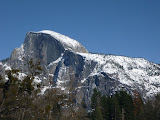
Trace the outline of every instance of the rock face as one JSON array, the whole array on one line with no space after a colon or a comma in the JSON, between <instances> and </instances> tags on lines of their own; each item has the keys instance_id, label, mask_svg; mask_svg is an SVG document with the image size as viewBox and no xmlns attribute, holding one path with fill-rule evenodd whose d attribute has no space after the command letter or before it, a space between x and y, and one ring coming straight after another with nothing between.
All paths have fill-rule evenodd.
<instances>
[{"instance_id":1,"label":"rock face","mask_svg":"<svg viewBox=\"0 0 160 120\"><path fill-rule=\"evenodd\" d=\"M60 55L64 52L64 48L61 44L60 42L59 42L54 38L47 34L41 33L30 33L32 32L28 33L24 42L25 55L29 55L42 60L45 65L46 63L46 65L60 57Z\"/></svg>"},{"instance_id":2,"label":"rock face","mask_svg":"<svg viewBox=\"0 0 160 120\"><path fill-rule=\"evenodd\" d=\"M0 61L0 76L1 80L0 81L3 80L5 80L5 71L2 63Z\"/></svg>"},{"instance_id":3,"label":"rock face","mask_svg":"<svg viewBox=\"0 0 160 120\"><path fill-rule=\"evenodd\" d=\"M65 50L69 50L77 52L83 52L81 53L88 52L80 43L68 37L52 31L44 30L46 31L34 32L28 32L25 39L24 43L22 44L20 48L15 48L15 49L12 53L8 63L9 63L10 66L15 68L16 67L20 68L22 65L23 58L35 58L40 59L43 64L46 65L47 65L59 58L64 52Z\"/></svg>"},{"instance_id":4,"label":"rock face","mask_svg":"<svg viewBox=\"0 0 160 120\"><path fill-rule=\"evenodd\" d=\"M89 105L90 103L90 97L91 99L93 89L96 88L103 94L101 95L110 95L115 93L115 91L124 90L128 91L130 93L135 90L139 90L138 91L142 97L142 98L147 99L145 98L150 97L160 91L160 66L156 64L150 62L144 59L140 58L133 58L121 56L109 55L103 55L87 53L77 53L69 51L66 51L59 61L55 70L53 79L57 86L63 89L67 88L67 84L69 80L74 80L74 86L77 90L77 98L85 98L86 103Z\"/></svg>"},{"instance_id":5,"label":"rock face","mask_svg":"<svg viewBox=\"0 0 160 120\"><path fill-rule=\"evenodd\" d=\"M59 87L67 93L68 86L71 86L75 88L75 92L77 97L77 101L80 102L83 98L89 106L92 93L93 89L96 88L104 95L109 95L114 94L114 92L122 89L132 93L132 91L136 89L144 99L153 95L160 91L160 66L156 64L150 62L142 58L133 58L121 56L109 55L92 54L87 51L79 42L68 37L52 31L44 31L36 32L31 32L27 33L24 43L22 44L20 48L16 48L12 53L9 59L4 62L4 66L9 66L13 68L20 68L24 72L26 68L23 65L23 58L28 58L26 59L33 58L40 59L42 64L47 68L47 72L44 80L42 75L41 78L42 82L45 86L49 85L49 80L45 78L50 78L53 82L53 86Z\"/></svg>"}]
</instances>

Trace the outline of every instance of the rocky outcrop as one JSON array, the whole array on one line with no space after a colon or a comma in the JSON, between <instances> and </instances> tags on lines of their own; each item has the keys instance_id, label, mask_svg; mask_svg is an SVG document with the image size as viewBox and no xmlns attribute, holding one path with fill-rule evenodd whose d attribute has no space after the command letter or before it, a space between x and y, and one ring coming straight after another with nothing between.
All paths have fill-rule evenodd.
<instances>
[{"instance_id":1,"label":"rocky outcrop","mask_svg":"<svg viewBox=\"0 0 160 120\"><path fill-rule=\"evenodd\" d=\"M84 49L86 48L77 41L73 39L59 33L53 31L47 30L42 30L44 31L35 32L38 33L42 33L47 34L51 36L61 43L66 51L67 50L68 50L76 52L84 53L88 53L87 49Z\"/></svg>"},{"instance_id":2,"label":"rocky outcrop","mask_svg":"<svg viewBox=\"0 0 160 120\"><path fill-rule=\"evenodd\" d=\"M5 80L5 71L2 63L0 61L0 81L3 80Z\"/></svg>"},{"instance_id":3,"label":"rocky outcrop","mask_svg":"<svg viewBox=\"0 0 160 120\"><path fill-rule=\"evenodd\" d=\"M83 98L89 106L92 93L93 89L96 88L101 91L102 95L109 95L114 94L114 92L122 89L131 92L136 89L141 95L144 99L153 95L160 91L160 66L141 58L133 58L121 56L112 55L94 54L89 53L80 43L68 37L52 31L48 31L44 31L36 32L31 32L27 33L24 43L22 44L20 48L16 48L12 53L9 59L5 60L4 63L7 67L7 65L13 68L18 68L25 72L27 70L24 65L24 59L22 58L28 59L32 58L41 60L41 64L46 68L47 68L45 76L40 76L41 82L45 86L49 85L51 79L53 82L53 87L59 87L66 92L71 85L74 89L75 94L77 98L77 102L80 102ZM4 73L2 66L0 72Z\"/></svg>"},{"instance_id":4,"label":"rocky outcrop","mask_svg":"<svg viewBox=\"0 0 160 120\"><path fill-rule=\"evenodd\" d=\"M108 55L103 55L87 53L77 53L70 51L66 51L59 61L55 62L57 63L52 66L56 66L55 72L54 70L53 73L54 75L53 80L54 82L56 87L62 88L62 90L66 90L69 85L69 81L73 81L73 85L76 89L76 93L78 100L82 100L84 97L86 102L89 106L90 102L90 97L91 99L93 89L96 88L103 94L101 95L109 95L113 94L117 91L122 90L122 89L127 91L130 93L136 89L144 99L153 95L160 91L160 69L159 65L152 63L141 58L131 58L122 56Z\"/></svg>"},{"instance_id":5,"label":"rocky outcrop","mask_svg":"<svg viewBox=\"0 0 160 120\"><path fill-rule=\"evenodd\" d=\"M44 64L48 65L50 62L54 61L61 56L61 55L64 51L65 50L61 43L54 38L47 34L41 33L35 33L31 32L29 33L28 33L25 39L24 44L24 54L28 56L32 56L34 58L38 58L42 60Z\"/></svg>"},{"instance_id":6,"label":"rocky outcrop","mask_svg":"<svg viewBox=\"0 0 160 120\"><path fill-rule=\"evenodd\" d=\"M12 53L8 62L9 65L14 68L21 68L23 65L23 58L30 59L28 58L33 58L40 59L42 63L42 64L47 65L59 58L64 52L66 50L70 50L76 52L80 52L84 53L85 52L89 52L78 42L68 37L52 31L42 31L38 32L28 32L25 39L24 43L19 47L21 48L15 48L15 49ZM67 43L68 41L68 45Z\"/></svg>"}]
</instances>

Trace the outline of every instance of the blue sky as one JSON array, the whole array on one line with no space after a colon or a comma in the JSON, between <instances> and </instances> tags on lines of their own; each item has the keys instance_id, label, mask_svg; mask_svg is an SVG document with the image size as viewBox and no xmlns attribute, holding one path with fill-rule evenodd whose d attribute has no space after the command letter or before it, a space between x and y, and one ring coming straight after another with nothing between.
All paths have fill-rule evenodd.
<instances>
[{"instance_id":1,"label":"blue sky","mask_svg":"<svg viewBox=\"0 0 160 120\"><path fill-rule=\"evenodd\" d=\"M9 57L14 48L19 47L23 42L25 38L26 33L30 31L51 30L55 31L68 36L78 41L87 48L90 52L97 53L111 54L122 55L132 57L142 57L152 62L160 63L160 0L0 0L0 42L1 40L0 49L0 60L4 59Z\"/></svg>"}]
</instances>

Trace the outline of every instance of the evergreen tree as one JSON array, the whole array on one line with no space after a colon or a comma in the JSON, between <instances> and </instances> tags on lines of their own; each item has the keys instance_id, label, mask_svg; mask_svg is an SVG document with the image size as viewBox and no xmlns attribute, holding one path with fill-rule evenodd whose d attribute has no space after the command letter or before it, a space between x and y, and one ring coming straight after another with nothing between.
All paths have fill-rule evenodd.
<instances>
[{"instance_id":1,"label":"evergreen tree","mask_svg":"<svg viewBox=\"0 0 160 120\"><path fill-rule=\"evenodd\" d=\"M155 114L154 111L155 113L153 105L153 101L149 100L144 104L143 111L143 112L141 116L142 116L143 120L156 120L155 118Z\"/></svg>"},{"instance_id":2,"label":"evergreen tree","mask_svg":"<svg viewBox=\"0 0 160 120\"><path fill-rule=\"evenodd\" d=\"M112 119L116 120L120 120L121 116L119 103L117 98L115 97L117 96L112 96L112 116L113 118Z\"/></svg>"},{"instance_id":3,"label":"evergreen tree","mask_svg":"<svg viewBox=\"0 0 160 120\"><path fill-rule=\"evenodd\" d=\"M134 112L132 99L131 95L127 94L127 92L123 91L116 92L116 94L111 96L98 96L101 94L96 90L94 90L91 101L92 99L91 105L93 110L92 113L92 119L96 119L97 118L96 115L102 116L98 118L98 119L102 118L108 120L134 120L134 117L133 110ZM100 97L100 105L98 101L98 100ZM98 111L96 114L96 110ZM98 106L97 108L95 107Z\"/></svg>"},{"instance_id":4,"label":"evergreen tree","mask_svg":"<svg viewBox=\"0 0 160 120\"><path fill-rule=\"evenodd\" d=\"M133 107L132 96L126 93L128 92L122 90L118 92L115 94L115 95L119 102L119 104L121 111L121 118L124 118L126 120L133 120L134 118L133 111Z\"/></svg>"},{"instance_id":5,"label":"evergreen tree","mask_svg":"<svg viewBox=\"0 0 160 120\"><path fill-rule=\"evenodd\" d=\"M108 102L110 98L104 95L101 97L101 104L102 110L103 118L107 120L109 119L109 109L110 103Z\"/></svg>"},{"instance_id":6,"label":"evergreen tree","mask_svg":"<svg viewBox=\"0 0 160 120\"><path fill-rule=\"evenodd\" d=\"M98 92L96 88L93 90L93 94L91 98L91 102L92 112L91 116L93 120L102 120L103 118L101 110L100 102L101 96L100 92Z\"/></svg>"},{"instance_id":7,"label":"evergreen tree","mask_svg":"<svg viewBox=\"0 0 160 120\"><path fill-rule=\"evenodd\" d=\"M157 94L155 97L155 111L154 112L157 120L160 120L160 94Z\"/></svg>"},{"instance_id":8,"label":"evergreen tree","mask_svg":"<svg viewBox=\"0 0 160 120\"><path fill-rule=\"evenodd\" d=\"M22 119L22 120L26 119L30 119L33 117L31 112L32 110L33 100L37 98L34 98L33 96L34 86L33 81L34 77L32 76L33 75L38 74L37 69L40 70L38 67L33 69L35 70L31 75L27 75L24 79L25 80L21 80L17 77L20 71L21 70L14 69L6 71L6 73L8 77L8 81L4 83L3 87L2 85L3 92L3 96L1 102L0 111L0 115L1 119L8 119L12 120ZM36 65L32 65L31 63L33 62L29 62L31 64L29 66L36 67ZM39 66L39 63L38 64ZM34 73L35 71L35 74Z\"/></svg>"},{"instance_id":9,"label":"evergreen tree","mask_svg":"<svg viewBox=\"0 0 160 120\"><path fill-rule=\"evenodd\" d=\"M143 102L138 92L139 91L134 90L133 102L134 112L134 116L136 120L141 120L142 115L141 117L142 114L143 108Z\"/></svg>"}]
</instances>

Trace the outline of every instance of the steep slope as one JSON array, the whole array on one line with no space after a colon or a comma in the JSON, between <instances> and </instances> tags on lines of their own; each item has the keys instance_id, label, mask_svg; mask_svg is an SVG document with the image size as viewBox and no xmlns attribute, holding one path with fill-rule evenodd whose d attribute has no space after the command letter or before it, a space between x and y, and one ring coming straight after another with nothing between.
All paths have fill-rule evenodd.
<instances>
[{"instance_id":1,"label":"steep slope","mask_svg":"<svg viewBox=\"0 0 160 120\"><path fill-rule=\"evenodd\" d=\"M65 49L66 50L70 50L76 52L80 52L84 53L88 52L79 42L66 36L56 32L48 30L42 30L44 31L40 31L36 33L44 33L50 35L61 43Z\"/></svg>"},{"instance_id":2,"label":"steep slope","mask_svg":"<svg viewBox=\"0 0 160 120\"><path fill-rule=\"evenodd\" d=\"M149 96L158 92L159 90L160 92L160 67L157 65L146 60L142 58L133 58L121 56L109 55L103 55L84 53L80 53L80 55L82 55L87 63L91 63L93 61L97 63L93 70L90 74L89 76L93 76L102 74L102 72L105 73L111 78L116 80L122 84L126 86L129 86L133 88L133 89L137 89L142 92L143 92L144 97Z\"/></svg>"},{"instance_id":3,"label":"steep slope","mask_svg":"<svg viewBox=\"0 0 160 120\"><path fill-rule=\"evenodd\" d=\"M27 33L24 43L22 44L20 48L16 48L12 53L9 59L3 61L3 65L1 64L0 68L4 69L16 68L21 69L24 73L28 70L24 65L24 59L39 59L46 70L44 74L40 76L36 76L38 82L44 85L43 92L50 84L53 80L53 84L52 86L60 88L66 92L68 92L68 86L75 88L75 93L77 98L77 102L81 102L84 97L86 104L89 105L92 94L93 89L96 88L104 95L109 95L114 94L114 92L122 89L132 93L132 91L136 89L144 99L153 95L160 91L160 66L156 64L150 62L142 58L133 58L121 56L112 55L92 54L87 51L79 42L61 34L51 31L46 30L42 31L36 32L31 32Z\"/></svg>"},{"instance_id":4,"label":"steep slope","mask_svg":"<svg viewBox=\"0 0 160 120\"><path fill-rule=\"evenodd\" d=\"M43 64L46 65L47 65L59 58L64 52L66 50L70 50L76 52L81 52L83 53L88 52L80 43L75 40L72 39L59 33L53 32L54 31L43 30L45 31L35 32L28 32L25 39L24 43L19 47L21 48L15 48L15 49L12 53L10 58L8 62L7 62L10 66L15 68L16 67L20 68L22 66L23 60L22 58L27 58L27 59L31 58L35 58L40 59Z\"/></svg>"},{"instance_id":5,"label":"steep slope","mask_svg":"<svg viewBox=\"0 0 160 120\"><path fill-rule=\"evenodd\" d=\"M52 63L48 68L52 68L53 66L57 66L56 67L55 71L51 71L54 73L53 77L53 81L54 81L57 87L62 88L62 90L66 90L70 80L74 80L74 84L73 84L77 91L78 98L85 98L87 104L90 104L90 98L92 94L93 89L96 88L103 94L107 95L110 94L114 94L114 92L122 89L132 93L133 90L137 90L144 99L153 95L160 91L160 66L156 64L150 62L142 58L133 58L121 56L109 55L105 55L86 53L77 53L69 51L66 51L63 56L58 59L57 61Z\"/></svg>"},{"instance_id":6,"label":"steep slope","mask_svg":"<svg viewBox=\"0 0 160 120\"><path fill-rule=\"evenodd\" d=\"M0 61L0 81L5 79L5 71L2 63Z\"/></svg>"}]
</instances>

